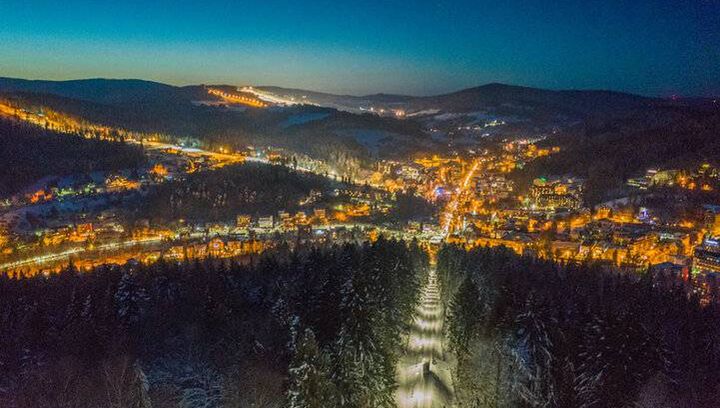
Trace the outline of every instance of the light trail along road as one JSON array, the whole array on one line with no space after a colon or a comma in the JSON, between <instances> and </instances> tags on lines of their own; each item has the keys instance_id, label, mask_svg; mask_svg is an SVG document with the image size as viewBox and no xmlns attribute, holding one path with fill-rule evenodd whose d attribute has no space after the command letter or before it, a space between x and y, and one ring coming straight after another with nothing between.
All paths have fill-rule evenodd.
<instances>
[{"instance_id":1,"label":"light trail along road","mask_svg":"<svg viewBox=\"0 0 720 408\"><path fill-rule=\"evenodd\" d=\"M428 280L421 292L421 296L410 334L405 355L400 360L398 370L398 383L397 400L399 408L448 408L452 406L452 399L453 391L450 367L444 358L444 338L443 333L444 313L435 268L430 271Z\"/></svg>"},{"instance_id":2,"label":"light trail along road","mask_svg":"<svg viewBox=\"0 0 720 408\"><path fill-rule=\"evenodd\" d=\"M452 383L451 367L445 359L443 326L445 316L438 286L436 270L434 266L429 273L428 281L421 292L420 303L416 311L405 355L399 362L398 371L398 385L397 400L399 408L449 408L453 406L454 389ZM480 161L476 159L462 178L454 195L440 216L444 240L452 233L462 201L466 199L474 176L480 166Z\"/></svg>"},{"instance_id":3,"label":"light trail along road","mask_svg":"<svg viewBox=\"0 0 720 408\"><path fill-rule=\"evenodd\" d=\"M457 220L458 212L461 206L461 202L467 200L467 196L469 192L469 188L472 187L471 182L475 173L478 169L480 165L479 160L475 159L470 168L466 173L451 199L440 216L441 227L446 238L454 232L454 228Z\"/></svg>"}]
</instances>

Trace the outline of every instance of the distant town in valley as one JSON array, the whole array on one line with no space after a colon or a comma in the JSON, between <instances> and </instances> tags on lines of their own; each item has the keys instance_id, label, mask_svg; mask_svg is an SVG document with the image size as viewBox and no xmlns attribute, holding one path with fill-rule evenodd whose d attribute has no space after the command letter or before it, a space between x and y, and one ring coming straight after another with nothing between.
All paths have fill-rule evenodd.
<instances>
[{"instance_id":1,"label":"distant town in valley","mask_svg":"<svg viewBox=\"0 0 720 408\"><path fill-rule=\"evenodd\" d=\"M0 408L718 408L720 391L720 45L720 3L709 1L502 2L425 0L413 2L284 1L204 2L39 2L10 0L2 10L0 56Z\"/></svg>"},{"instance_id":2,"label":"distant town in valley","mask_svg":"<svg viewBox=\"0 0 720 408\"><path fill-rule=\"evenodd\" d=\"M576 93L571 98L586 100L588 111L571 116L578 101L568 100L565 110L555 106L564 93L494 84L433 98L391 97L346 97L287 89L218 86L174 87L150 82L101 80L52 82L0 79L2 124L6 137L8 180L3 180L2 268L20 276L61 271L70 262L84 271L104 264L147 263L166 260L251 257L283 241L296 245L348 240L373 240L382 235L407 241L417 240L434 253L443 242L468 247L505 246L518 254L566 262L592 262L632 274L648 270L685 281L706 300L713 296L713 275L719 271L720 205L717 200L720 178L712 123L720 110L715 101L693 102L653 99L621 94ZM615 120L628 110L641 111L651 121L669 111L678 123L640 130L611 145L608 134L576 121ZM188 115L200 122L228 122L213 133L189 129ZM151 111L170 107L183 112L174 123L173 111L153 125ZM615 98L614 105L593 113L592 98ZM129 103L140 98L149 100L144 116L131 115L136 108ZM512 112L502 107L522 98L536 100ZM119 101L97 106L107 96L98 90L111 88ZM708 143L673 147L682 138L701 138ZM694 115L703 115L708 127L685 123ZM104 109L118 111L118 118L103 122ZM618 162L611 175L602 172L607 160ZM490 96L507 100L494 106L483 102ZM550 102L556 110L532 117ZM19 181L15 174L23 165L29 167ZM591 139L582 145L572 133Z\"/></svg>"}]
</instances>

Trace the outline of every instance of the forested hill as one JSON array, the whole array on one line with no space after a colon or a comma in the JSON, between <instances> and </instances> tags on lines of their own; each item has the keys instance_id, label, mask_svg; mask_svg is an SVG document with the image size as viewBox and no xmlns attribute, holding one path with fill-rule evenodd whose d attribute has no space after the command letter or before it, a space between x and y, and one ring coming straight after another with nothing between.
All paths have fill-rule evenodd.
<instances>
[{"instance_id":1,"label":"forested hill","mask_svg":"<svg viewBox=\"0 0 720 408\"><path fill-rule=\"evenodd\" d=\"M587 178L586 199L589 204L595 204L611 197L614 191L622 187L627 178L642 175L649 167L682 168L706 161L717 164L720 159L720 108L709 106L669 106L634 112L621 119L613 118L598 119L584 122L559 133L548 139L547 143L561 146L561 152L532 163L522 172L525 185L533 178L541 175L570 174Z\"/></svg>"},{"instance_id":2,"label":"forested hill","mask_svg":"<svg viewBox=\"0 0 720 408\"><path fill-rule=\"evenodd\" d=\"M202 86L178 87L156 82L133 79L91 79L60 81L30 80L0 77L0 91L8 93L20 92L53 95L101 104L112 105L175 103L186 103L196 99L216 99L209 96Z\"/></svg>"},{"instance_id":3,"label":"forested hill","mask_svg":"<svg viewBox=\"0 0 720 408\"><path fill-rule=\"evenodd\" d=\"M418 98L409 103L413 110L419 110L436 108L448 112L465 112L490 108L507 111L508 113L538 119L542 117L553 117L563 116L575 119L582 119L594 116L615 114L634 109L640 109L662 102L655 99L620 92L591 90L551 90L496 83L492 83L443 95Z\"/></svg>"},{"instance_id":4,"label":"forested hill","mask_svg":"<svg viewBox=\"0 0 720 408\"><path fill-rule=\"evenodd\" d=\"M330 106L354 111L371 106L377 108L402 108L410 115L420 114L424 112L445 113L462 113L482 111L491 111L537 121L562 117L574 120L579 120L598 115L616 115L630 110L641 109L656 105L666 105L668 101L619 92L596 90L552 90L496 83L491 83L444 94L418 97L398 95L381 94L358 96L335 95L304 90L273 87L259 87L265 91L277 95L298 100L305 100L323 106Z\"/></svg>"},{"instance_id":5,"label":"forested hill","mask_svg":"<svg viewBox=\"0 0 720 408\"><path fill-rule=\"evenodd\" d=\"M339 171L347 174L358 170L358 166L367 165L372 158L389 158L443 148L425 133L418 123L373 115L357 115L314 106L275 107L268 109L258 109L220 104L203 86L174 87L145 81L93 80L59 82L0 79L0 94L17 105L35 111L47 108L95 123L141 132L162 134L170 138L193 138L211 147L221 144L241 149L248 145L281 147L325 161Z\"/></svg>"},{"instance_id":6,"label":"forested hill","mask_svg":"<svg viewBox=\"0 0 720 408\"><path fill-rule=\"evenodd\" d=\"M165 183L153 188L143 202L139 211L143 216L171 221L177 219L227 220L232 219L238 214L248 214L258 216L275 215L279 210L292 211L300 209L300 201L315 193L318 197L312 201L315 206L326 203L332 190L338 185L325 177L313 174L296 172L286 167L252 163L238 165L228 166L216 170L193 173L184 179ZM303 209L311 212L313 207Z\"/></svg>"},{"instance_id":7,"label":"forested hill","mask_svg":"<svg viewBox=\"0 0 720 408\"><path fill-rule=\"evenodd\" d=\"M55 175L65 175L95 171L135 168L145 163L145 156L141 148L123 143L87 139L77 136L62 134L7 119L0 118L0 197L16 193L44 176Z\"/></svg>"}]
</instances>

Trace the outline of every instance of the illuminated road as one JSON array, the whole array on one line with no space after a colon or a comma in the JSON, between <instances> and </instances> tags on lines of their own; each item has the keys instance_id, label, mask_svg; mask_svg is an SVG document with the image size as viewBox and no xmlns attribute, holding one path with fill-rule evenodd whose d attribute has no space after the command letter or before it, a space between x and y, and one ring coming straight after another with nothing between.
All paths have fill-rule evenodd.
<instances>
[{"instance_id":1,"label":"illuminated road","mask_svg":"<svg viewBox=\"0 0 720 408\"><path fill-rule=\"evenodd\" d=\"M446 237L452 233L457 215L456 213L460 206L461 202L465 197L469 187L471 187L470 182L478 169L480 164L480 160L475 160L463 179L456 193L451 200L440 217L443 231Z\"/></svg>"},{"instance_id":2,"label":"illuminated road","mask_svg":"<svg viewBox=\"0 0 720 408\"><path fill-rule=\"evenodd\" d=\"M0 272L15 269L20 269L24 267L38 267L42 266L49 267L60 264L66 264L72 257L79 257L87 253L120 250L128 248L148 246L156 246L168 242L164 249L170 245L176 245L185 244L196 241L202 242L209 237L206 232L193 232L182 238L176 238L169 242L165 236L151 236L140 238L102 243L90 249L84 246L71 248L60 252L47 253L23 259L0 263ZM376 229L387 238L402 239L408 242L414 238L424 239L420 236L408 235L405 231L376 226L371 223L338 223L314 227L316 231L326 232L335 229L353 229L357 228L363 230ZM232 231L214 232L213 237L227 238L235 236ZM266 234L270 236L276 233L282 233L282 229L276 229Z\"/></svg>"},{"instance_id":3,"label":"illuminated road","mask_svg":"<svg viewBox=\"0 0 720 408\"><path fill-rule=\"evenodd\" d=\"M437 271L433 268L430 272L427 285L422 289L420 304L417 308L405 355L399 363L397 400L399 408L448 408L452 406L454 389L453 390L451 368L445 358L443 327L445 317L437 280ZM460 204L464 200L472 179L480 164L479 160L475 160L463 178L456 193L441 215L441 225L445 239L451 234Z\"/></svg>"},{"instance_id":4,"label":"illuminated road","mask_svg":"<svg viewBox=\"0 0 720 408\"><path fill-rule=\"evenodd\" d=\"M165 150L167 149L179 152L189 156L206 157L214 160L220 164L220 166L231 164L246 162L252 162L270 165L276 164L265 158L249 156L231 152L220 153L203 149L184 147L173 144L153 141L144 141L143 143L146 149L151 150ZM300 166L295 165L291 166L285 166L299 172L310 173L323 176L326 176L323 172L316 171ZM340 180L340 176L336 172L331 170L327 174L328 178L336 181Z\"/></svg>"},{"instance_id":5,"label":"illuminated road","mask_svg":"<svg viewBox=\"0 0 720 408\"><path fill-rule=\"evenodd\" d=\"M444 314L435 269L430 272L428 282L422 290L421 297L409 338L405 355L399 363L398 372L398 383L397 402L399 408L439 408L452 406L452 398L453 392L450 368L444 358L444 339L442 330L444 319Z\"/></svg>"},{"instance_id":6,"label":"illuminated road","mask_svg":"<svg viewBox=\"0 0 720 408\"><path fill-rule=\"evenodd\" d=\"M26 266L48 264L55 262L67 260L72 256L90 251L86 248L82 247L77 247L60 252L40 255L26 259L0 264L0 271L19 268ZM156 244L162 242L163 238L159 237L151 237L135 239L126 241L105 243L92 249L92 251L106 251L113 250L140 245Z\"/></svg>"}]
</instances>

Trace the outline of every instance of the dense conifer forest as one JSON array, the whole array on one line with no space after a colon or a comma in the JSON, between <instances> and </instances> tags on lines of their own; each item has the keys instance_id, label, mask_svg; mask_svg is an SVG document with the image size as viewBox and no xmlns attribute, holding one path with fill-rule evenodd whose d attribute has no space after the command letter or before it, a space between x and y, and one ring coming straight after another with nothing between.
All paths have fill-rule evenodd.
<instances>
[{"instance_id":1,"label":"dense conifer forest","mask_svg":"<svg viewBox=\"0 0 720 408\"><path fill-rule=\"evenodd\" d=\"M332 190L337 184L322 176L294 171L284 166L247 163L246 164L227 166L216 170L193 173L182 179L161 184L151 190L139 209L142 216L165 218L169 220L180 218L210 220L224 220L233 219L237 214L272 215L281 210L292 211L300 208L300 202L314 191L318 194L318 200L327 201ZM314 202L317 206L322 203Z\"/></svg>"},{"instance_id":2,"label":"dense conifer forest","mask_svg":"<svg viewBox=\"0 0 720 408\"><path fill-rule=\"evenodd\" d=\"M680 283L651 279L649 275L638 277L612 274L590 265L557 265L550 262L519 256L504 248L477 248L468 252L458 247L445 247L438 256L438 269L449 304L448 333L451 348L458 361L455 376L456 398L460 407L716 407L720 382L716 374L720 368L720 309L714 298L706 306Z\"/></svg>"},{"instance_id":3,"label":"dense conifer forest","mask_svg":"<svg viewBox=\"0 0 720 408\"><path fill-rule=\"evenodd\" d=\"M319 248L280 249L244 265L211 259L180 264L161 261L149 266L133 263L122 266L105 266L88 273L80 273L71 266L59 274L25 278L3 277L0 281L0 405L4 407L329 407L394 407L395 366L407 324L414 309L419 286L427 270L428 256L415 244L380 239L373 243L333 245Z\"/></svg>"},{"instance_id":4,"label":"dense conifer forest","mask_svg":"<svg viewBox=\"0 0 720 408\"><path fill-rule=\"evenodd\" d=\"M44 176L53 175L59 176L97 171L132 169L144 164L146 159L141 148L124 143L82 138L84 137L61 134L34 126L0 118L0 196L16 193Z\"/></svg>"}]
</instances>

